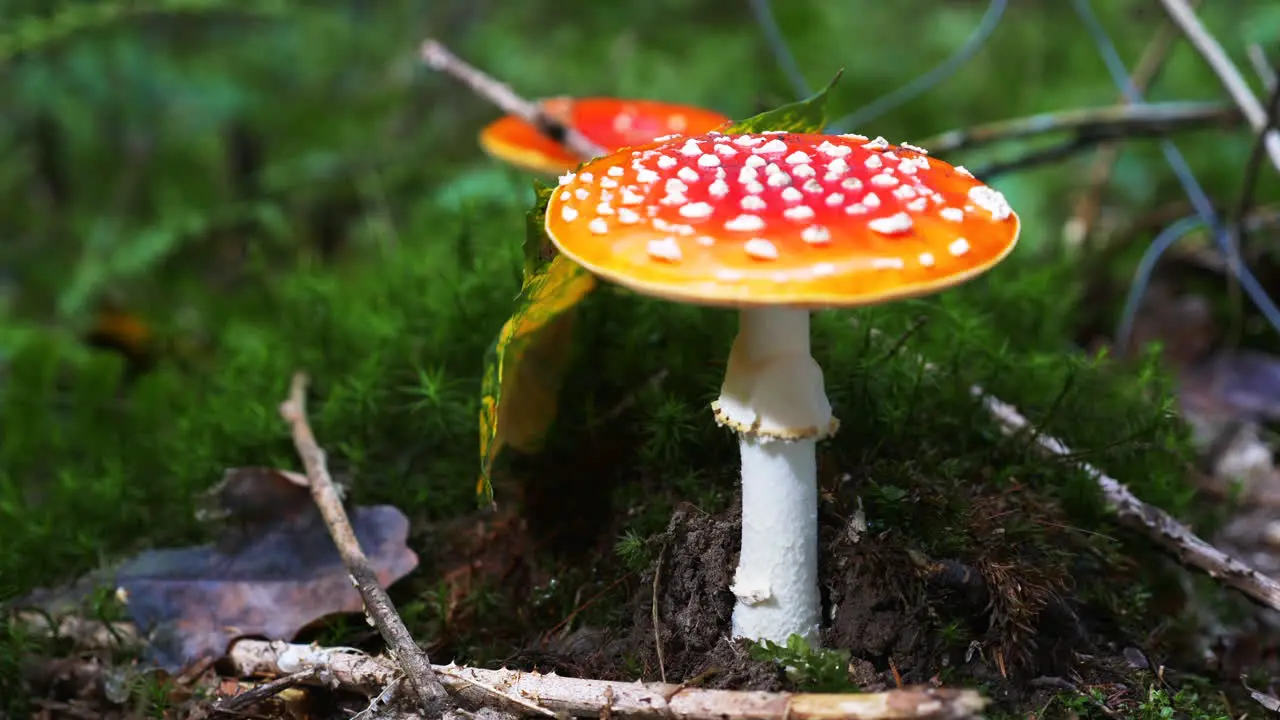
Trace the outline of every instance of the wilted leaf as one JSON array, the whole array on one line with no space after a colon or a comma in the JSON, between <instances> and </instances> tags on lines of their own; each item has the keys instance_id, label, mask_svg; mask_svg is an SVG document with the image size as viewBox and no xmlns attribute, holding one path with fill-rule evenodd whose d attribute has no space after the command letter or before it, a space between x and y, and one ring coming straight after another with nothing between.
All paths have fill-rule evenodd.
<instances>
[{"instance_id":1,"label":"wilted leaf","mask_svg":"<svg viewBox=\"0 0 1280 720\"><path fill-rule=\"evenodd\" d=\"M115 572L115 583L127 599L126 610L132 623L151 634L146 659L172 672L199 658L222 656L233 639L249 635L290 641L303 627L331 614L363 611L363 606L307 488L292 474L265 468L230 469L211 495L224 529L216 544L146 551L126 563ZM393 506L349 507L351 523L384 588L416 568L418 557L405 545L409 520Z\"/></svg>"},{"instance_id":2,"label":"wilted leaf","mask_svg":"<svg viewBox=\"0 0 1280 720\"><path fill-rule=\"evenodd\" d=\"M569 360L575 307L597 287L596 276L558 253L544 233L545 208L553 189L536 183L537 201L528 214L523 282L516 309L504 325L486 357L480 412L480 451L482 468L476 491L488 502L492 502L491 469L500 451L507 445L527 454L539 450L558 409L558 395Z\"/></svg>"},{"instance_id":3,"label":"wilted leaf","mask_svg":"<svg viewBox=\"0 0 1280 720\"><path fill-rule=\"evenodd\" d=\"M735 123L722 131L726 133L750 133L773 130L800 133L814 133L821 132L827 124L826 107L829 93L840 79L843 71L840 71L827 86L808 98L773 109Z\"/></svg>"}]
</instances>

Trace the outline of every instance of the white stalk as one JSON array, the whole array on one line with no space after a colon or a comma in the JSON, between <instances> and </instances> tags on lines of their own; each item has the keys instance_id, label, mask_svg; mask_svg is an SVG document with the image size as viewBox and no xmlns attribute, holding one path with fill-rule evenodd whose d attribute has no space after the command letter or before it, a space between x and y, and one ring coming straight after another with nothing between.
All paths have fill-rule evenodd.
<instances>
[{"instance_id":1,"label":"white stalk","mask_svg":"<svg viewBox=\"0 0 1280 720\"><path fill-rule=\"evenodd\" d=\"M731 589L737 598L732 626L733 636L784 643L791 634L799 634L816 647L819 639L820 601L818 582L816 441L833 434L837 426L825 393L822 371L810 354L809 311L789 308L742 309L739 332L734 341L720 397L713 405L717 421L739 433L743 485L741 556Z\"/></svg>"}]
</instances>

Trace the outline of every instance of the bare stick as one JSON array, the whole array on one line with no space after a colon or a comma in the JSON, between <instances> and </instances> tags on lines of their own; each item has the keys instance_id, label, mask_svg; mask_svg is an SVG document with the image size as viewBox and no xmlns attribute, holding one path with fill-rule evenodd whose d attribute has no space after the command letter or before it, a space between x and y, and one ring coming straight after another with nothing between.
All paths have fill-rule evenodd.
<instances>
[{"instance_id":1,"label":"bare stick","mask_svg":"<svg viewBox=\"0 0 1280 720\"><path fill-rule=\"evenodd\" d=\"M444 708L447 696L439 680L433 673L428 658L409 633L390 598L381 586L369 561L361 548L327 468L325 452L318 444L310 427L306 413L307 376L300 372L293 376L289 397L279 408L280 415L289 424L295 446L305 468L311 493L356 588L361 594L367 614L379 631L427 717L437 717Z\"/></svg>"},{"instance_id":2,"label":"bare stick","mask_svg":"<svg viewBox=\"0 0 1280 720\"><path fill-rule=\"evenodd\" d=\"M427 39L421 46L421 57L431 68L451 75L463 82L476 94L492 103L504 112L518 117L537 128L545 135L556 142L564 144L568 149L584 161L607 155L607 151L594 144L574 128L544 112L538 104L525 99L519 95L510 87L464 61L435 39Z\"/></svg>"},{"instance_id":3,"label":"bare stick","mask_svg":"<svg viewBox=\"0 0 1280 720\"><path fill-rule=\"evenodd\" d=\"M1087 189L1077 199L1073 213L1064 230L1064 244L1069 248L1079 248L1088 237L1097 218L1101 202L1102 189L1108 182L1115 163L1119 156L1122 143L1114 142L1099 148L1088 173ZM1162 24L1148 43L1132 73L1131 80L1134 89L1144 93L1163 67L1168 54L1179 34L1176 27L1167 22ZM1128 105L1123 91L1117 101Z\"/></svg>"},{"instance_id":4,"label":"bare stick","mask_svg":"<svg viewBox=\"0 0 1280 720\"><path fill-rule=\"evenodd\" d=\"M1262 103L1253 93L1245 79L1218 42L1212 37L1185 0L1160 0L1166 11L1213 70L1254 131L1265 134L1264 141L1268 156L1276 169L1280 172L1280 132L1267 129L1267 112Z\"/></svg>"},{"instance_id":5,"label":"bare stick","mask_svg":"<svg viewBox=\"0 0 1280 720\"><path fill-rule=\"evenodd\" d=\"M451 665L434 667L437 676L449 691L468 703L492 704L495 698L506 704L509 711L526 715L561 714L580 717L615 717L661 720L921 720L954 720L977 717L987 702L975 691L960 689L912 688L875 693L823 694L713 690L663 683L621 682L583 679L515 670L489 670ZM385 685L396 676L396 669L384 660L348 650L243 639L231 648L228 659L240 675L278 674L316 668L343 687L365 691Z\"/></svg>"},{"instance_id":6,"label":"bare stick","mask_svg":"<svg viewBox=\"0 0 1280 720\"><path fill-rule=\"evenodd\" d=\"M1106 474L1090 463L1076 459L1075 453L1062 441L1037 429L1013 406L989 394L980 386L972 385L969 390L1008 435L1028 431L1041 451L1049 455L1069 459L1074 466L1094 480L1102 491L1105 502L1123 524L1141 532L1157 544L1174 554L1184 564L1206 572L1211 577L1274 609L1280 610L1280 583L1208 543L1167 513L1140 500L1122 483ZM927 371L937 371L937 366L917 354L913 357ZM884 334L873 328L872 334L878 336Z\"/></svg>"},{"instance_id":7,"label":"bare stick","mask_svg":"<svg viewBox=\"0 0 1280 720\"><path fill-rule=\"evenodd\" d=\"M1272 67L1262 46L1256 43L1251 43L1246 46L1247 56L1255 72L1263 83L1264 90L1268 93L1272 93L1280 83L1276 70Z\"/></svg>"},{"instance_id":8,"label":"bare stick","mask_svg":"<svg viewBox=\"0 0 1280 720\"><path fill-rule=\"evenodd\" d=\"M1241 123L1241 113L1230 105L1215 103L1172 102L1137 106L1116 105L1051 112L993 122L969 128L952 130L917 142L936 154L974 148L997 142L1052 133L1071 133L1093 139L1167 135L1174 132L1212 127L1229 128Z\"/></svg>"},{"instance_id":9,"label":"bare stick","mask_svg":"<svg viewBox=\"0 0 1280 720\"><path fill-rule=\"evenodd\" d=\"M227 697L216 699L211 711L216 714L233 714L237 715L254 704L270 698L287 689L301 685L314 678L318 672L318 668L310 668L303 671L282 677L257 686L242 693Z\"/></svg>"},{"instance_id":10,"label":"bare stick","mask_svg":"<svg viewBox=\"0 0 1280 720\"><path fill-rule=\"evenodd\" d=\"M1108 504L1123 523L1141 531L1158 544L1175 554L1183 564L1199 569L1221 582L1274 609L1280 609L1280 583L1254 569L1203 540L1167 513L1140 500L1123 484L1086 461L1071 460L1075 466L1094 480L1102 490ZM981 387L974 385L970 391L997 421L1007 435L1034 429L1015 407L985 393ZM1034 430L1033 440L1043 452L1053 456L1074 457L1073 451L1061 440Z\"/></svg>"}]
</instances>

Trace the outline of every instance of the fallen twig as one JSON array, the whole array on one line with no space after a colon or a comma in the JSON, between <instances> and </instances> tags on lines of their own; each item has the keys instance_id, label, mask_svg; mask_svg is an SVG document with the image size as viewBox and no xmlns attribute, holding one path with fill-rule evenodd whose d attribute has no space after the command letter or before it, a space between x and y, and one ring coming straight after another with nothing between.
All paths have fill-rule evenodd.
<instances>
[{"instance_id":1,"label":"fallen twig","mask_svg":"<svg viewBox=\"0 0 1280 720\"><path fill-rule=\"evenodd\" d=\"M218 699L211 709L214 714L222 714L237 715L254 704L267 699L287 689L301 685L315 678L320 668L309 668L300 672L280 677L252 688L244 692L228 697Z\"/></svg>"},{"instance_id":2,"label":"fallen twig","mask_svg":"<svg viewBox=\"0 0 1280 720\"><path fill-rule=\"evenodd\" d=\"M1280 131L1268 130L1268 114L1261 101L1253 94L1247 82L1218 42L1210 34L1185 0L1160 0L1167 13L1209 65L1255 132L1262 134L1267 153L1276 169L1280 172Z\"/></svg>"},{"instance_id":3,"label":"fallen twig","mask_svg":"<svg viewBox=\"0 0 1280 720\"><path fill-rule=\"evenodd\" d=\"M468 703L491 704L495 697L507 702L509 711L524 714L561 714L580 717L617 717L670 720L873 720L956 719L977 717L987 702L974 690L922 687L875 693L828 694L780 693L704 689L673 684L603 681L511 670L489 670L451 665L434 667L436 675L449 691ZM380 687L395 678L396 668L385 660L348 650L244 639L231 648L228 659L240 675L277 674L318 667L341 687L366 690Z\"/></svg>"},{"instance_id":4,"label":"fallen twig","mask_svg":"<svg viewBox=\"0 0 1280 720\"><path fill-rule=\"evenodd\" d=\"M1071 249L1079 249L1090 235L1097 219L1104 187L1108 182L1122 146L1120 142L1111 142L1099 148L1088 173L1086 188L1077 199L1070 219L1064 228L1063 239L1064 245ZM1162 24L1145 48L1131 76L1132 85L1141 92L1145 91L1158 75L1175 41L1180 35L1176 27L1167 22ZM1127 104L1125 93L1121 92L1117 102ZM1197 6L1201 0L1194 0Z\"/></svg>"},{"instance_id":5,"label":"fallen twig","mask_svg":"<svg viewBox=\"0 0 1280 720\"><path fill-rule=\"evenodd\" d=\"M605 150L596 145L571 126L548 114L537 104L518 95L512 88L464 61L435 39L427 39L421 46L421 57L431 68L451 75L463 82L475 93L495 105L504 112L516 116L529 123L551 139L566 146L569 150L585 161L608 154Z\"/></svg>"},{"instance_id":6,"label":"fallen twig","mask_svg":"<svg viewBox=\"0 0 1280 720\"><path fill-rule=\"evenodd\" d=\"M1115 105L1050 112L992 122L968 128L951 130L917 142L936 154L971 149L1003 141L1053 133L1070 133L1091 139L1095 143L1107 139L1165 135L1177 131L1217 127L1227 128L1239 124L1243 117L1238 109L1222 103L1170 102L1144 105Z\"/></svg>"},{"instance_id":7,"label":"fallen twig","mask_svg":"<svg viewBox=\"0 0 1280 720\"><path fill-rule=\"evenodd\" d=\"M1200 538L1187 527L1165 512L1138 499L1125 485L1086 461L1074 459L1072 463L1096 482L1103 492L1105 500L1121 522L1143 532L1151 539L1177 556L1183 564L1202 570L1211 577L1274 609L1280 609L1280 583L1252 568ZM970 391L997 421L1009 435L1034 429L1015 407L988 394L976 384ZM1072 459L1076 454L1061 440L1037 431L1032 439L1044 453Z\"/></svg>"},{"instance_id":8,"label":"fallen twig","mask_svg":"<svg viewBox=\"0 0 1280 720\"><path fill-rule=\"evenodd\" d=\"M439 680L433 673L426 654L416 643L404 624L390 598L379 583L376 574L360 546L327 468L325 453L316 441L306 415L307 376L297 372L292 379L289 396L279 409L280 415L289 424L296 450L304 465L311 493L356 588L362 596L367 614L382 636L389 650L396 659L415 697L427 717L437 717L443 710L447 695ZM387 676L387 683L397 678Z\"/></svg>"},{"instance_id":9,"label":"fallen twig","mask_svg":"<svg viewBox=\"0 0 1280 720\"><path fill-rule=\"evenodd\" d=\"M1030 438L1044 453L1069 460L1078 469L1093 479L1102 491L1105 502L1123 524L1142 533L1159 545L1174 554L1183 564L1201 570L1220 582L1271 608L1280 610L1280 583L1198 537L1193 531L1162 510L1140 500L1122 483L1106 474L1089 462L1078 459L1074 451L1062 441L1037 429L1013 406L987 393L980 385L970 386L970 394L977 399L1008 435L1029 431ZM928 371L936 370L938 366L915 354L915 359ZM872 329L873 335L882 335L880 331Z\"/></svg>"}]
</instances>

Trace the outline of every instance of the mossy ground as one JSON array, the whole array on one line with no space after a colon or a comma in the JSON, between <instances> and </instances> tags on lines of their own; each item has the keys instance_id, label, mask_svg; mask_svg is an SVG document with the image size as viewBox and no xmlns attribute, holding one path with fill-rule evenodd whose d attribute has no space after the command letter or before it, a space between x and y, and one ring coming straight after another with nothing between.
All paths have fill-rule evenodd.
<instances>
[{"instance_id":1,"label":"mossy ground","mask_svg":"<svg viewBox=\"0 0 1280 720\"><path fill-rule=\"evenodd\" d=\"M73 37L31 56L22 67L22 130L38 140L52 123L61 138L15 162L7 186L36 200L4 211L22 237L4 252L21 288L3 325L0 479L0 600L67 580L144 548L199 542L211 531L194 520L196 497L232 465L298 465L276 409L296 368L312 374L314 428L356 503L391 502L411 517L421 568L393 589L405 618L436 659L656 679L653 604L667 677L737 687L794 687L778 669L726 645L724 579L733 562L736 444L709 416L735 323L731 312L666 304L610 289L590 299L578 323L570 387L545 454L505 457L496 479L500 511L476 510L477 402L483 358L517 291L529 181L477 156L472 133L492 113L448 82L411 72L418 18L459 35L459 50L533 95L603 92L698 102L742 117L789 95L747 18L727 19L720 4L670 1L622 8L587 2L509 6L478 23L462 6L427 11L410 2L388 4L368 33L350 33L349 8L290 9L262 40L214 47L215 36L243 19L186 18L160 30L125 27ZM1090 300L1079 266L1049 251L1080 169L1068 165L1011 176L1001 186L1024 217L1023 249L983 280L934 298L816 316L814 348L843 428L822 450L824 581L832 609L827 645L850 652L848 683L937 682L981 686L1010 717L1100 715L1103 704L1137 717L1225 717L1238 691L1232 674L1200 665L1197 608L1247 615L1247 605L1207 581L1187 583L1184 571L1109 519L1092 484L1066 462L1038 457L1025 438L1004 438L968 393L973 382L988 388L1153 503L1207 528L1218 510L1193 504L1185 435L1170 405L1171 389L1153 363L1121 365L1071 349ZM1065 4L1014 8L985 51L953 81L864 131L907 138L1010 115L1108 102L1115 94ZM776 4L814 86L847 67L835 113L857 107L938 61L967 34L982 8L956 2L850 14L819 1ZM141 315L160 337L150 368L79 342L93 307L107 298ZM1110 207L1134 215L1176 192L1149 147L1124 155ZM1182 144L1210 188L1233 188L1248 140L1198 137ZM1180 49L1165 68L1160 97L1216 96L1208 71ZM104 57L136 93L161 92L171 107L158 122L139 95L74 93L70 76L103 90L111 77L92 63ZM0 682L13 682L23 658L56 652L5 626L0 633ZM312 634L324 642L377 646L363 622L336 620ZM1114 27L1130 27L1146 3L1098 3ZM870 53L850 51L848 37L903 37ZM1084 696L1042 681L1078 671ZM81 119L116 112L121 127L100 132ZM1253 31L1212 15L1226 43ZM849 520L861 506L869 525L854 543ZM25 694L0 683L0 694L20 714ZM1122 50L1136 56L1142 34L1123 33ZM153 144L140 156L124 140L139 134ZM1238 14L1274 22L1261 2ZM173 55L184 36L200 42ZM924 372L916 353L939 365Z\"/></svg>"}]
</instances>

